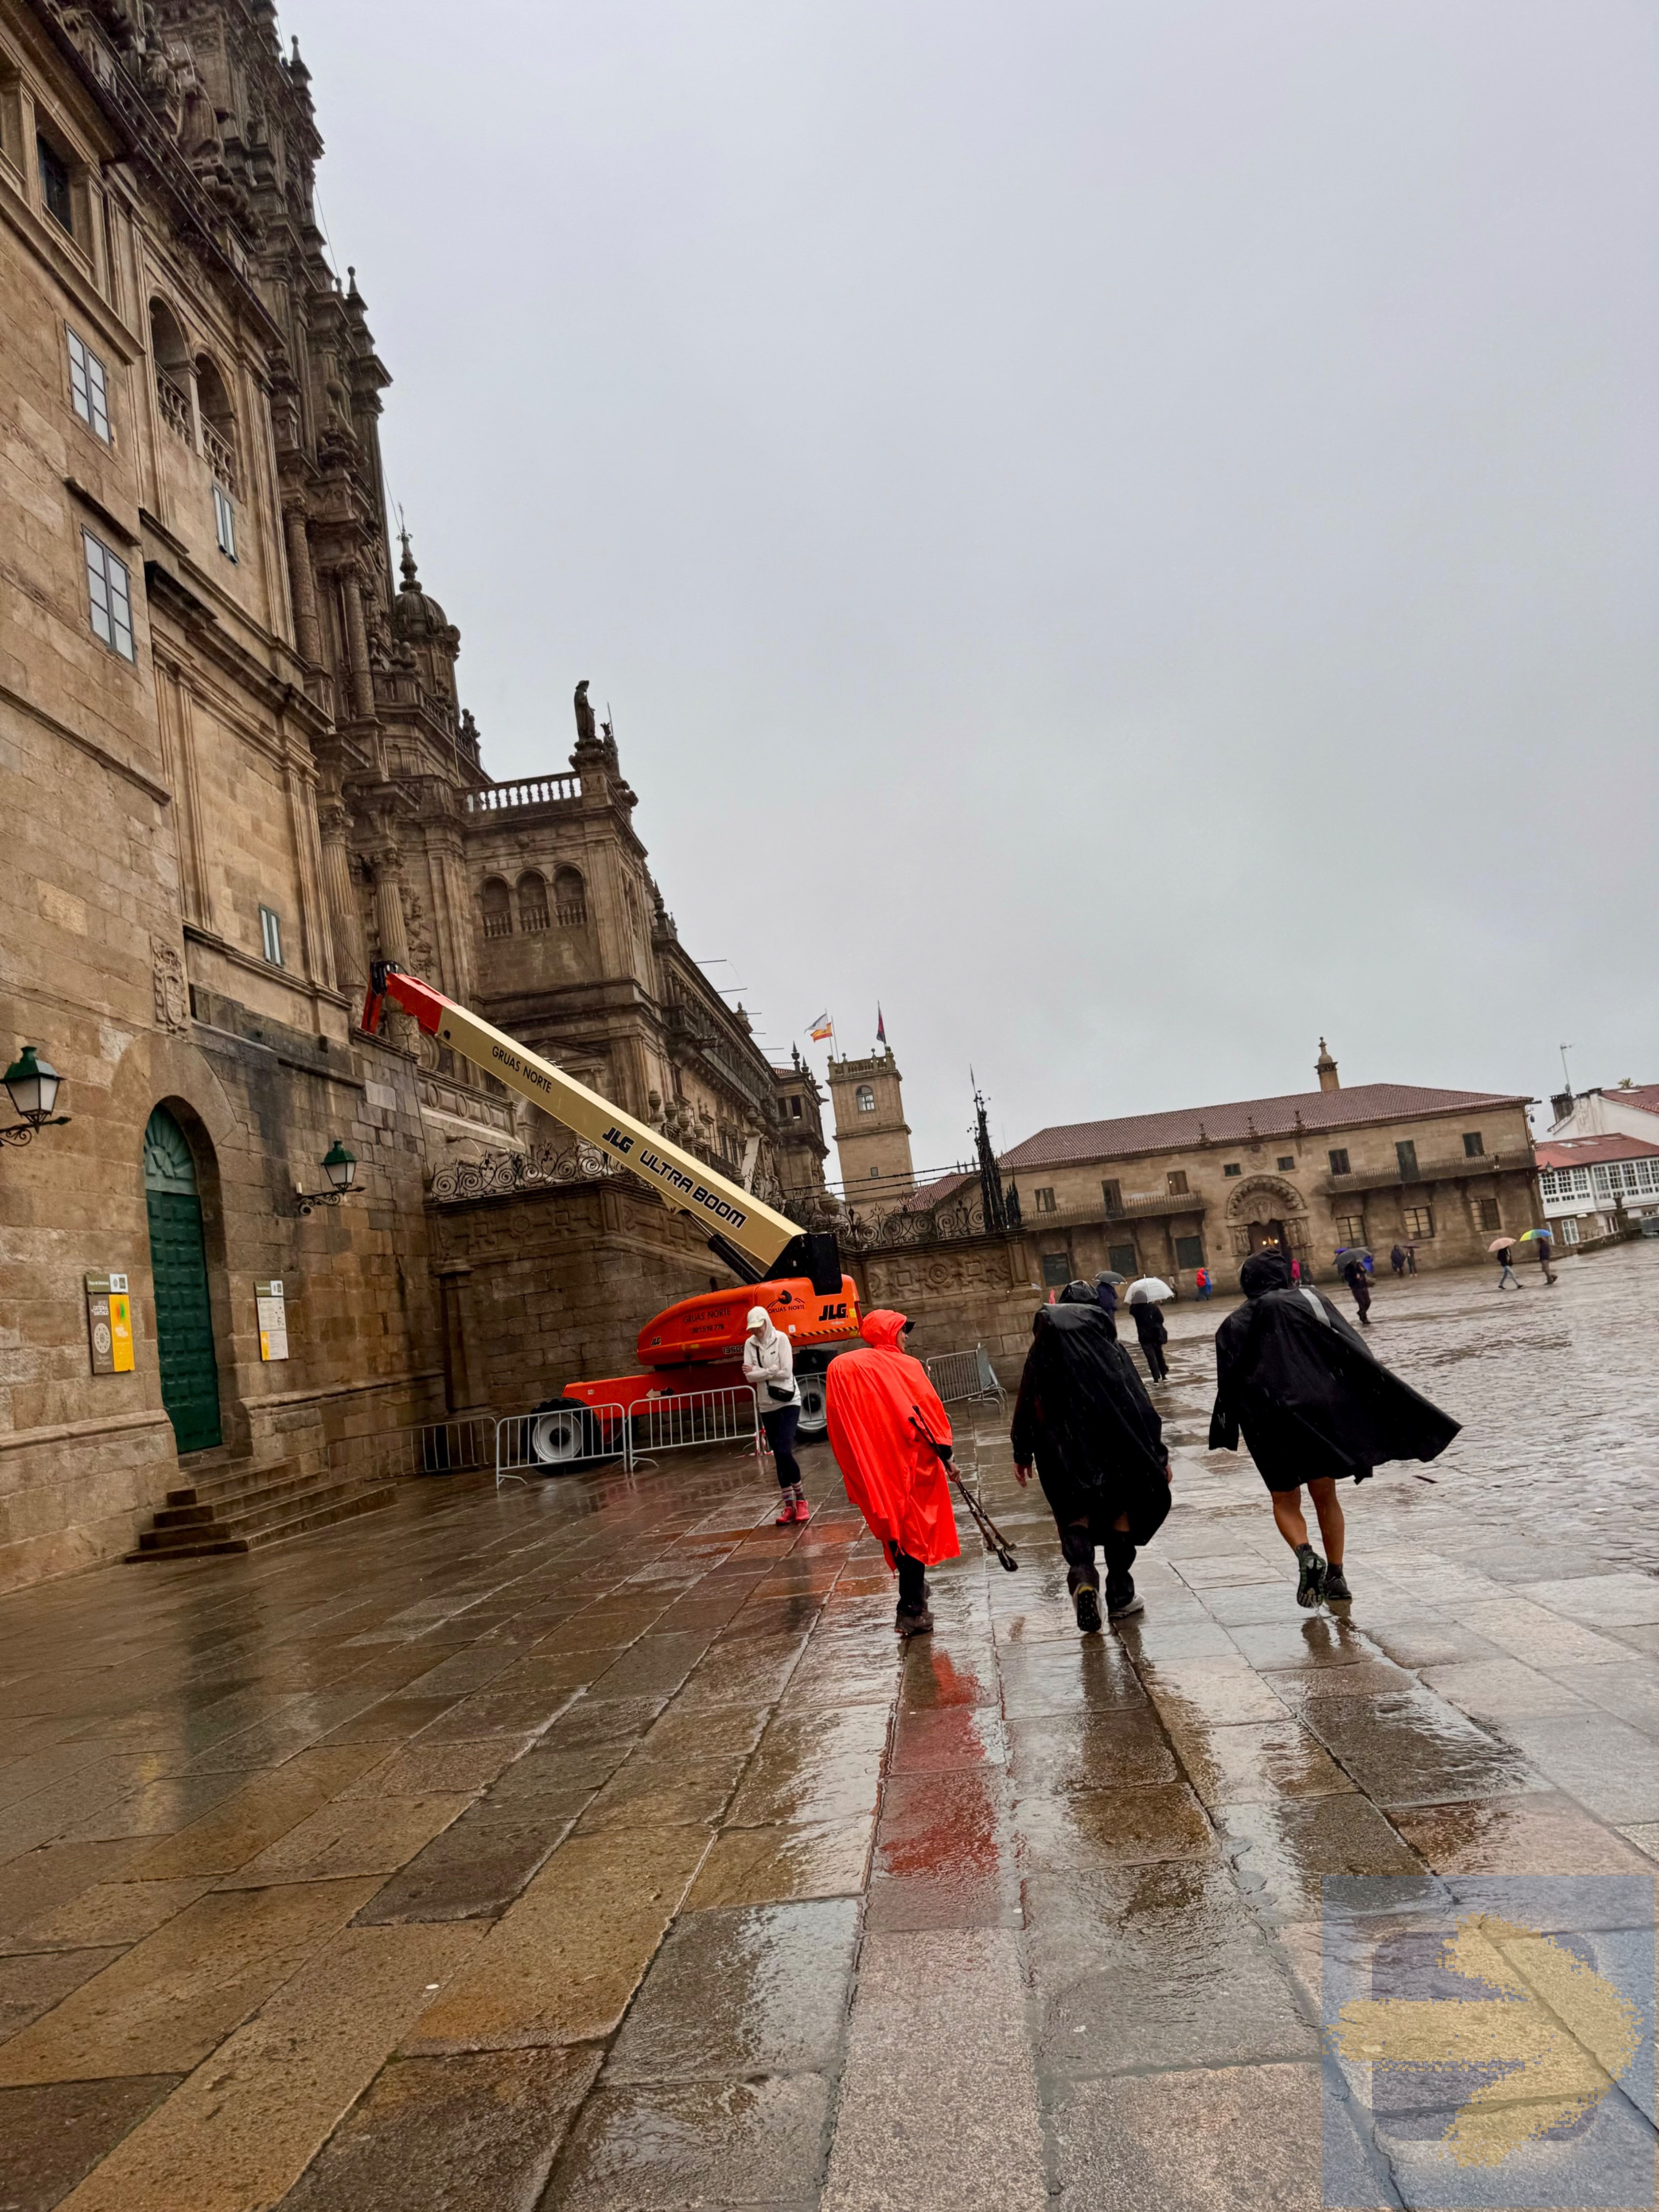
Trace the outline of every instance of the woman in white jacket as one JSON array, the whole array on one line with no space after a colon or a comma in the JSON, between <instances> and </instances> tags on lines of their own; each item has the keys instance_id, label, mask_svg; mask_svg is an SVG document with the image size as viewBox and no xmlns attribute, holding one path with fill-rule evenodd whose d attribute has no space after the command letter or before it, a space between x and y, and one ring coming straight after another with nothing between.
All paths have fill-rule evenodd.
<instances>
[{"instance_id":1,"label":"woman in white jacket","mask_svg":"<svg viewBox=\"0 0 1659 2212\"><path fill-rule=\"evenodd\" d=\"M768 1311L757 1305L747 1314L748 1333L743 1352L744 1378L756 1392L761 1419L775 1462L782 1495L777 1525L807 1522L811 1515L803 1493L793 1449L800 1411L799 1391L793 1376L793 1352L787 1338L775 1328Z\"/></svg>"}]
</instances>

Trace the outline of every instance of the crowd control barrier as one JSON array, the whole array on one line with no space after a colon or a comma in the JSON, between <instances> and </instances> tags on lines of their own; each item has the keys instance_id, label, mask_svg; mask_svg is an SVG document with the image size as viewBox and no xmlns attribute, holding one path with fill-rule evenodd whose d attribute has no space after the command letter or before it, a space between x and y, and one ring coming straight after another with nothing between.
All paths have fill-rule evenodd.
<instances>
[{"instance_id":1,"label":"crowd control barrier","mask_svg":"<svg viewBox=\"0 0 1659 2212\"><path fill-rule=\"evenodd\" d=\"M494 1422L489 1415L444 1420L339 1439L328 1448L331 1472L384 1482L454 1473L489 1466Z\"/></svg>"},{"instance_id":2,"label":"crowd control barrier","mask_svg":"<svg viewBox=\"0 0 1659 2212\"><path fill-rule=\"evenodd\" d=\"M530 1476L574 1471L583 1466L619 1459L630 1467L632 1459L628 1415L619 1402L592 1407L565 1404L502 1418L495 1423L495 1471L497 1489L511 1480L528 1484Z\"/></svg>"},{"instance_id":3,"label":"crowd control barrier","mask_svg":"<svg viewBox=\"0 0 1659 2212\"><path fill-rule=\"evenodd\" d=\"M1006 1402L1006 1394L982 1346L938 1355L923 1363L943 1404L963 1402L996 1403L1000 1407Z\"/></svg>"},{"instance_id":4,"label":"crowd control barrier","mask_svg":"<svg viewBox=\"0 0 1659 2212\"><path fill-rule=\"evenodd\" d=\"M763 1440L756 1391L748 1386L735 1386L637 1400L629 1413L629 1467L664 1451L701 1444L738 1442L759 1455Z\"/></svg>"}]
</instances>

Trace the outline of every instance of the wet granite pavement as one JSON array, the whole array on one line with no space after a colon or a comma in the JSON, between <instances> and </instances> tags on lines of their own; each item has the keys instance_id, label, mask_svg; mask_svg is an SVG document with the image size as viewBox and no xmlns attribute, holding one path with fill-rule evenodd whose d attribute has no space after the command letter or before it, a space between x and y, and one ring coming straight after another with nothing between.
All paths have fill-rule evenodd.
<instances>
[{"instance_id":1,"label":"wet granite pavement","mask_svg":"<svg viewBox=\"0 0 1659 2212\"><path fill-rule=\"evenodd\" d=\"M250 1558L106 1570L0 1601L0 2203L9 2212L346 2212L526 2208L1224 2207L1440 2204L1444 2176L1340 2092L1321 2130L1322 1881L1337 1875L1377 1911L1449 1911L1486 1875L1634 1875L1647 1911L1596 1920L1593 1884L1563 1909L1583 1944L1652 1943L1651 1879L1659 1854L1659 1246L1566 1263L1559 1288L1497 1297L1484 1274L1379 1286L1376 1348L1467 1423L1431 1486L1395 1468L1349 1495L1352 1612L1305 1613L1249 1461L1204 1451L1216 1307L1177 1310L1162 1406L1176 1452L1176 1510L1136 1571L1147 1611L1116 1633L1079 1638L1041 1496L1018 1491L994 1409L963 1411L957 1439L1024 1563L1011 1577L974 1548L934 1577L936 1635L896 1650L890 1581L821 1449L807 1455L811 1526L777 1531L753 1462L721 1451L503 1492L472 1478L410 1486L391 1512ZM1617 2090L1623 2156L1652 2172L1652 2082Z\"/></svg>"}]
</instances>

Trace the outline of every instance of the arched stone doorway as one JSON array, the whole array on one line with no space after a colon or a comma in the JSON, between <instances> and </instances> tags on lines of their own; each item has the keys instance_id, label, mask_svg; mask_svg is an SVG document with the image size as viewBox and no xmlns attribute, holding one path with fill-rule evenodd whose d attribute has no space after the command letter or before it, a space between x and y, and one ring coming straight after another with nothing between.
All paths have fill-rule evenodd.
<instances>
[{"instance_id":1,"label":"arched stone doorway","mask_svg":"<svg viewBox=\"0 0 1659 2212\"><path fill-rule=\"evenodd\" d=\"M1304 1200L1294 1186L1277 1177L1260 1176L1245 1181L1230 1195L1226 1211L1235 1257L1241 1259L1262 1250L1277 1249L1291 1257L1305 1255L1309 1249L1309 1222Z\"/></svg>"},{"instance_id":2,"label":"arched stone doorway","mask_svg":"<svg viewBox=\"0 0 1659 2212\"><path fill-rule=\"evenodd\" d=\"M165 1108L151 1112L143 1138L143 1164L162 1398L174 1430L179 1455L217 1446L222 1438L206 1251L195 1160L181 1126Z\"/></svg>"}]
</instances>

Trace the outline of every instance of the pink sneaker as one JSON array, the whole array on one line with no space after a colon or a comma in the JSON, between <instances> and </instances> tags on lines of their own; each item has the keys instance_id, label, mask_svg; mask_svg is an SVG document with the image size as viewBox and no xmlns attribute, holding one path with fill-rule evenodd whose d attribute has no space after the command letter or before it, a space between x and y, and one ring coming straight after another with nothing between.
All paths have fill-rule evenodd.
<instances>
[{"instance_id":1,"label":"pink sneaker","mask_svg":"<svg viewBox=\"0 0 1659 2212\"><path fill-rule=\"evenodd\" d=\"M803 1523L810 1522L811 1516L811 1507L804 1497L794 1503L793 1516L795 1522Z\"/></svg>"},{"instance_id":2,"label":"pink sneaker","mask_svg":"<svg viewBox=\"0 0 1659 2212\"><path fill-rule=\"evenodd\" d=\"M785 1498L774 1525L780 1526L792 1525L796 1517L796 1509L793 1501Z\"/></svg>"}]
</instances>

